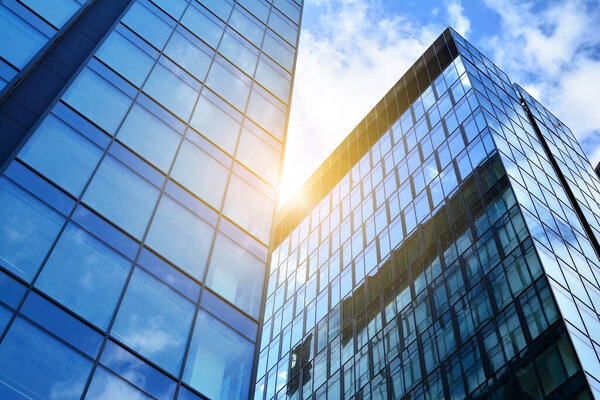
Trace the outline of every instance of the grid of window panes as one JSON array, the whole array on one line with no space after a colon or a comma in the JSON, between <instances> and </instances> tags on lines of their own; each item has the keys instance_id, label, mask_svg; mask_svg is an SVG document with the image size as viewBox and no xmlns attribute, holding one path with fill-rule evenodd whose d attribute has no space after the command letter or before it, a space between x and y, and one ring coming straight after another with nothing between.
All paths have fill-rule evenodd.
<instances>
[{"instance_id":1,"label":"grid of window panes","mask_svg":"<svg viewBox=\"0 0 600 400\"><path fill-rule=\"evenodd\" d=\"M485 394L493 390L500 396L509 394L515 384L498 384L505 378L503 366L511 361L521 366L511 376L520 388L519 395L548 395L580 370L560 321L533 246L459 57L450 65L391 128L273 252L262 333L255 398L314 398L391 397L461 398L468 394ZM539 351L526 350L537 342ZM548 368L558 373L551 377Z\"/></svg>"},{"instance_id":2,"label":"grid of window panes","mask_svg":"<svg viewBox=\"0 0 600 400\"><path fill-rule=\"evenodd\" d=\"M597 225L594 214L590 209L585 213L587 221L580 221L561 184L529 120L517 99L517 94L505 79L505 75L492 71L499 71L488 59L456 34L460 54L465 58L464 64L483 110L491 132L532 236L557 302L584 370L588 373L588 381L596 396L600 396L600 363L598 358L600 353L600 320L598 311L600 304L600 260L582 225L589 222L592 227ZM558 139L554 139L552 149L553 156L567 177L574 178L568 165L575 165L574 157L583 157L577 152L573 152L572 161L565 163L566 157L556 145ZM577 193L579 202L585 208L592 186L581 185L583 189ZM548 142L559 136L550 133L545 126L542 131ZM561 130L564 144L570 136ZM555 118L551 126L559 126ZM592 183L597 179L587 179ZM537 123L541 127L545 123Z\"/></svg>"},{"instance_id":3,"label":"grid of window panes","mask_svg":"<svg viewBox=\"0 0 600 400\"><path fill-rule=\"evenodd\" d=\"M41 49L56 38L59 32L67 22L92 0L58 0L54 1L42 0L8 0L0 3L0 55L0 94L26 66L32 62Z\"/></svg>"},{"instance_id":4,"label":"grid of window panes","mask_svg":"<svg viewBox=\"0 0 600 400\"><path fill-rule=\"evenodd\" d=\"M517 88L525 99L536 120L537 124L549 147L563 175L566 179L571 190L574 194L585 216L587 222L595 233L596 238L600 240L600 180L571 130L524 90L521 88Z\"/></svg>"},{"instance_id":5,"label":"grid of window panes","mask_svg":"<svg viewBox=\"0 0 600 400\"><path fill-rule=\"evenodd\" d=\"M46 398L58 392L61 398L199 398L198 392L210 399L248 398L249 394L271 221L275 205L275 184L278 179L301 7L292 0L237 0L134 0L39 124L0 180L0 398Z\"/></svg>"}]
</instances>

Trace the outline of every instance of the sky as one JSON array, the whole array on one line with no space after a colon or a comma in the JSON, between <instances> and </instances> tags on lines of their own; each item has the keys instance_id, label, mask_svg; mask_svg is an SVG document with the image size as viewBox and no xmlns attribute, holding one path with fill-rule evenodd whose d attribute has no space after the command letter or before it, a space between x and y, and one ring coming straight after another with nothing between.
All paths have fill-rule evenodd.
<instances>
[{"instance_id":1,"label":"sky","mask_svg":"<svg viewBox=\"0 0 600 400\"><path fill-rule=\"evenodd\" d=\"M600 31L600 0L592 1L566 0L556 1L470 0L305 0L283 170L281 179L279 205L283 206L310 175L364 117L446 27L451 26L507 73L513 82L517 82L571 128L594 166L600 161Z\"/></svg>"}]
</instances>

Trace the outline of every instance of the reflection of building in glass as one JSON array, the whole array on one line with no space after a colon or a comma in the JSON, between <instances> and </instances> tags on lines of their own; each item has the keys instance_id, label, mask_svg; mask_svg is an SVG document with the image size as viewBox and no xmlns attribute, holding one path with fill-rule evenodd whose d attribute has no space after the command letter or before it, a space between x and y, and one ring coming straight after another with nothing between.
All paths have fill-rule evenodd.
<instances>
[{"instance_id":1,"label":"reflection of building in glass","mask_svg":"<svg viewBox=\"0 0 600 400\"><path fill-rule=\"evenodd\" d=\"M302 6L292 0L13 0L0 3L0 278L0 398L5 399L142 399L248 398L254 381L252 375L270 232L281 162Z\"/></svg>"},{"instance_id":2,"label":"reflection of building in glass","mask_svg":"<svg viewBox=\"0 0 600 400\"><path fill-rule=\"evenodd\" d=\"M600 181L568 128L520 88L512 84L504 73L451 29L445 31L302 187L296 199L277 213L271 245L269 280L262 323L255 398L327 399L550 398L600 398L600 321L600 267L598 239L600 235ZM298 366L301 353L301 366L312 371L305 375Z\"/></svg>"}]
</instances>

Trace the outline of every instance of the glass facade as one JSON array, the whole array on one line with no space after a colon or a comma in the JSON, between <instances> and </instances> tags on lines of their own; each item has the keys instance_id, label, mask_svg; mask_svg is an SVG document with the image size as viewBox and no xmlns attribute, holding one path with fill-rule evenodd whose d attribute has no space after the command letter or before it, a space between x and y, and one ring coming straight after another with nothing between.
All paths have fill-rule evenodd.
<instances>
[{"instance_id":1,"label":"glass facade","mask_svg":"<svg viewBox=\"0 0 600 400\"><path fill-rule=\"evenodd\" d=\"M79 13L94 0L57 0L52 2L44 0L13 0L0 2L0 35L3 39L0 44L0 97L8 89L31 64L35 62L41 50L54 42L58 38L59 33L72 18Z\"/></svg>"},{"instance_id":2,"label":"glass facade","mask_svg":"<svg viewBox=\"0 0 600 400\"><path fill-rule=\"evenodd\" d=\"M505 74L450 28L441 36L305 184L296 198L276 215L270 256L268 285L262 320L259 360L257 366L255 399L351 399L600 398L599 325L598 203L600 182L570 131L535 100L509 81Z\"/></svg>"},{"instance_id":3,"label":"glass facade","mask_svg":"<svg viewBox=\"0 0 600 400\"><path fill-rule=\"evenodd\" d=\"M3 167L0 178L0 397L4 399L145 399L245 399L253 393L253 369L269 242L285 136L302 5L298 0L128 0L122 12ZM70 23L86 17L91 1L62 0L58 1L11 0L0 3L0 32L5 40L0 45L0 87L18 85L19 73L45 58L45 50L67 30Z\"/></svg>"}]
</instances>

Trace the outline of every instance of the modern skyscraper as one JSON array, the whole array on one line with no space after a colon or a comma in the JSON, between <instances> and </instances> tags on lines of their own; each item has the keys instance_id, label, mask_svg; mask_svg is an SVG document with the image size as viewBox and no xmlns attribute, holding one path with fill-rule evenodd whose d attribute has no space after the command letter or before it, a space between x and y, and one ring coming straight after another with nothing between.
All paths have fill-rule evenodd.
<instances>
[{"instance_id":1,"label":"modern skyscraper","mask_svg":"<svg viewBox=\"0 0 600 400\"><path fill-rule=\"evenodd\" d=\"M271 241L270 273L263 313L255 399L411 399L468 398L579 399L600 398L600 246L600 181L569 129L456 32L447 29L304 184L296 198L278 212Z\"/></svg>"},{"instance_id":2,"label":"modern skyscraper","mask_svg":"<svg viewBox=\"0 0 600 400\"><path fill-rule=\"evenodd\" d=\"M300 0L9 0L0 2L0 304L0 399L197 399L245 399L253 390L253 370L271 224L276 202L276 185L280 171L301 14Z\"/></svg>"}]
</instances>

